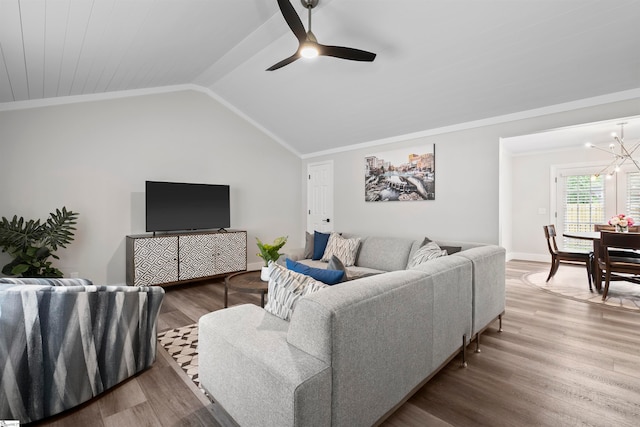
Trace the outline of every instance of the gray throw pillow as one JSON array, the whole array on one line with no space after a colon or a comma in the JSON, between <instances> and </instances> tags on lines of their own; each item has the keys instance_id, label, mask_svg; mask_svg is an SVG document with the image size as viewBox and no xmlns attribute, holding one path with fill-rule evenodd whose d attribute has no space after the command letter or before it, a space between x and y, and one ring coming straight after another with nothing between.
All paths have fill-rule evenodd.
<instances>
[{"instance_id":1,"label":"gray throw pillow","mask_svg":"<svg viewBox=\"0 0 640 427\"><path fill-rule=\"evenodd\" d=\"M428 261L439 257L447 255L447 251L440 248L436 243L431 241L423 246L417 250L412 259L409 263L407 267L409 269Z\"/></svg>"},{"instance_id":2,"label":"gray throw pillow","mask_svg":"<svg viewBox=\"0 0 640 427\"><path fill-rule=\"evenodd\" d=\"M337 256L333 255L329 261L327 267L328 270L334 270L343 271L344 273L343 277L342 282L349 280L347 276L347 272L345 266Z\"/></svg>"},{"instance_id":3,"label":"gray throw pillow","mask_svg":"<svg viewBox=\"0 0 640 427\"><path fill-rule=\"evenodd\" d=\"M446 250L448 255L451 255L458 252L461 252L462 248L461 246L440 246L441 249Z\"/></svg>"},{"instance_id":4,"label":"gray throw pillow","mask_svg":"<svg viewBox=\"0 0 640 427\"><path fill-rule=\"evenodd\" d=\"M310 232L306 232L306 239L304 251L304 259L310 259L313 257L314 245L314 235L309 233Z\"/></svg>"}]
</instances>

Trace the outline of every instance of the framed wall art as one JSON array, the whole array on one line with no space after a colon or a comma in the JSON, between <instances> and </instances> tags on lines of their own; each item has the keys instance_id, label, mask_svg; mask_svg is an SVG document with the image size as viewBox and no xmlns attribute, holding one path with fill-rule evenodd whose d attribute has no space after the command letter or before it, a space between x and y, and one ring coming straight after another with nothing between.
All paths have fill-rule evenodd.
<instances>
[{"instance_id":1,"label":"framed wall art","mask_svg":"<svg viewBox=\"0 0 640 427\"><path fill-rule=\"evenodd\" d=\"M393 150L365 156L365 201L369 202L390 201L412 201L435 200L435 144L432 144L413 148Z\"/></svg>"}]
</instances>

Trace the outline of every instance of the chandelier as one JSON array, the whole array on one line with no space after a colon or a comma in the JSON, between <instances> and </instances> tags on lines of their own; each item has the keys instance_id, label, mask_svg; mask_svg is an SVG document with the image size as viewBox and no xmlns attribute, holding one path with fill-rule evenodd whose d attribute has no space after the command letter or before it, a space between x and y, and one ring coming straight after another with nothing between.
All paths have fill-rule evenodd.
<instances>
[{"instance_id":1,"label":"chandelier","mask_svg":"<svg viewBox=\"0 0 640 427\"><path fill-rule=\"evenodd\" d=\"M615 141L609 144L608 149L602 148L590 143L586 143L587 147L599 150L607 153L613 156L613 160L610 163L593 176L597 178L605 172L607 178L611 178L615 173L619 172L623 164L630 162L634 164L636 168L640 171L640 163L632 157L633 153L640 147L640 140L632 148L626 148L624 140L624 126L628 122L618 123L620 127L620 136L615 131L611 135Z\"/></svg>"}]
</instances>

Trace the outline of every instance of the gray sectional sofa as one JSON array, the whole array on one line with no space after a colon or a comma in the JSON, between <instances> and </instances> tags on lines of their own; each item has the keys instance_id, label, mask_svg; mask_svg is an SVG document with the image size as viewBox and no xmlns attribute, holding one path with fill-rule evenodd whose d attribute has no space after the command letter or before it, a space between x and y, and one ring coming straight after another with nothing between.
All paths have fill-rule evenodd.
<instances>
[{"instance_id":1,"label":"gray sectional sofa","mask_svg":"<svg viewBox=\"0 0 640 427\"><path fill-rule=\"evenodd\" d=\"M431 260L410 269L405 268L424 240L363 236L355 265L349 268L352 274L381 272L322 289L299 300L290 321L284 321L254 304L241 305L207 314L199 320L199 376L201 383L214 399L240 426L370 426L383 420L439 370L447 364L491 323L503 314L505 307L505 250L498 246L461 242L436 242L442 246L457 246L460 252ZM316 265L311 260L299 261Z\"/></svg>"}]
</instances>

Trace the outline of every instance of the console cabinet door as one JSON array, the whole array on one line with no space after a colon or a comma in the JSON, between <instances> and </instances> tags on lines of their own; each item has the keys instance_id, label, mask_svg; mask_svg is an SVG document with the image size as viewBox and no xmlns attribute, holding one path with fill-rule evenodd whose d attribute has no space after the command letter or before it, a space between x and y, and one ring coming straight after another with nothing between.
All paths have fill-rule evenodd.
<instances>
[{"instance_id":1,"label":"console cabinet door","mask_svg":"<svg viewBox=\"0 0 640 427\"><path fill-rule=\"evenodd\" d=\"M184 235L179 237L179 253L180 267L179 280L186 280L210 276L217 274L215 267L215 256L217 249L217 243L216 234L195 234L191 235Z\"/></svg>"},{"instance_id":2,"label":"console cabinet door","mask_svg":"<svg viewBox=\"0 0 640 427\"><path fill-rule=\"evenodd\" d=\"M133 270L134 274L133 283L136 286L150 286L165 283L174 282L178 280L178 236L169 236L167 237L137 238L133 240Z\"/></svg>"},{"instance_id":3,"label":"console cabinet door","mask_svg":"<svg viewBox=\"0 0 640 427\"><path fill-rule=\"evenodd\" d=\"M229 232L227 233L220 233L215 235L217 242L217 246L215 268L215 274L222 274L247 270L247 241L246 232Z\"/></svg>"},{"instance_id":4,"label":"console cabinet door","mask_svg":"<svg viewBox=\"0 0 640 427\"><path fill-rule=\"evenodd\" d=\"M234 231L230 232L184 234L158 237L127 236L127 284L138 286L159 285L237 272L246 270L247 260L246 231Z\"/></svg>"}]
</instances>

